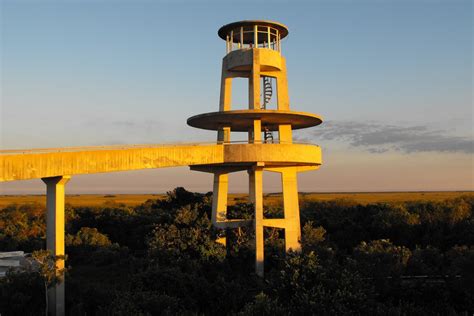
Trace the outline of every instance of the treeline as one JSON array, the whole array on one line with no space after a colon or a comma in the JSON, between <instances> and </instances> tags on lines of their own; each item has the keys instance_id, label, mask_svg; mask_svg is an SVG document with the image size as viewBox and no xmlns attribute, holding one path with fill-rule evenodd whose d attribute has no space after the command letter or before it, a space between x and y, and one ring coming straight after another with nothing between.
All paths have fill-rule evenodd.
<instances>
[{"instance_id":1,"label":"treeline","mask_svg":"<svg viewBox=\"0 0 474 316\"><path fill-rule=\"evenodd\" d=\"M240 315L340 315L344 314L403 315L471 315L474 311L474 198L468 196L441 202L382 203L362 205L350 200L305 203L301 208L303 252L284 254L283 230L266 228L265 261L265 279L254 275L253 232L246 228L234 230L227 236L228 248L215 241L224 236L223 231L215 229L210 222L212 194L196 194L177 187L163 200L149 200L136 208L112 203L99 207L67 207L66 243L68 255L66 285L67 312L71 315L173 315L179 314ZM39 205L12 205L0 211L0 251L21 250L29 252L45 248L45 210ZM11 273L0 281L0 315L44 315L44 281L37 272ZM229 216L237 218L252 218L252 205L243 203L229 207ZM274 207L264 210L267 217L281 217L281 208Z\"/></svg>"}]
</instances>

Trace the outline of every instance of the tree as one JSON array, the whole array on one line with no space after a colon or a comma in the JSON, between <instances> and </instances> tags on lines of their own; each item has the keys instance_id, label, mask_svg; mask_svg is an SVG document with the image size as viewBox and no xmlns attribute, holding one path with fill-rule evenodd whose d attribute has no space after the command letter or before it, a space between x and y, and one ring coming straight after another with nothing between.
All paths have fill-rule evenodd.
<instances>
[{"instance_id":1,"label":"tree","mask_svg":"<svg viewBox=\"0 0 474 316\"><path fill-rule=\"evenodd\" d=\"M66 245L77 246L102 247L107 247L112 245L112 244L107 235L100 233L97 228L82 227L75 236L67 234L66 239Z\"/></svg>"},{"instance_id":2,"label":"tree","mask_svg":"<svg viewBox=\"0 0 474 316\"><path fill-rule=\"evenodd\" d=\"M38 267L33 267L36 271L41 277L43 281L44 285L46 307L45 308L45 315L47 315L48 307L49 304L47 295L48 289L54 286L58 283L63 282L63 277L67 269L56 270L56 264L58 260L66 260L65 256L56 256L52 255L50 251L46 250L40 250L32 253L32 257L38 265Z\"/></svg>"},{"instance_id":3,"label":"tree","mask_svg":"<svg viewBox=\"0 0 474 316\"><path fill-rule=\"evenodd\" d=\"M369 289L356 271L350 269L349 265L341 265L334 262L322 265L314 251L307 254L297 253L288 254L281 264L269 277L269 289L273 289L269 293L294 315L307 315L312 314L327 315L360 314L367 313L370 304Z\"/></svg>"},{"instance_id":4,"label":"tree","mask_svg":"<svg viewBox=\"0 0 474 316\"><path fill-rule=\"evenodd\" d=\"M303 247L314 250L316 247L318 245L325 241L326 230L321 226L315 227L313 227L313 223L312 221L308 221L303 227L302 232L302 241Z\"/></svg>"},{"instance_id":5,"label":"tree","mask_svg":"<svg viewBox=\"0 0 474 316\"><path fill-rule=\"evenodd\" d=\"M360 272L367 276L377 277L400 276L405 270L408 261L411 255L411 251L407 247L394 245L387 239L383 239L379 240L373 240L369 242L361 242L354 250L354 257L360 265Z\"/></svg>"}]
</instances>

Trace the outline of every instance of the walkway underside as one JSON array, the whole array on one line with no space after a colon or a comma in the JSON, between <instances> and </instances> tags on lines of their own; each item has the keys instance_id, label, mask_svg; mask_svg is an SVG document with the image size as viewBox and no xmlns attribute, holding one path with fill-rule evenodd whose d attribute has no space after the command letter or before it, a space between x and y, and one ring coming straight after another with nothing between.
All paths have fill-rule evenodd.
<instances>
[{"instance_id":1,"label":"walkway underside","mask_svg":"<svg viewBox=\"0 0 474 316\"><path fill-rule=\"evenodd\" d=\"M321 151L319 146L304 144L193 144L191 145L148 145L130 146L86 147L26 150L8 150L0 151L0 182L44 178L69 175L101 173L182 166L201 166L205 168L210 166L227 165L243 166L252 164L256 162L265 162L266 167L274 167L288 165L305 167L309 166L319 166L321 162Z\"/></svg>"}]
</instances>

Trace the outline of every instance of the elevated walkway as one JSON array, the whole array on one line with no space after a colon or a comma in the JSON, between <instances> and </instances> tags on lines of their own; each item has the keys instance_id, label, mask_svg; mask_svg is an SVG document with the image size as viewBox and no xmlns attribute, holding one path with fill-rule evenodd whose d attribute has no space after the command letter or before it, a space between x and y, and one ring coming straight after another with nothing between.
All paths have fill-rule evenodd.
<instances>
[{"instance_id":1,"label":"elevated walkway","mask_svg":"<svg viewBox=\"0 0 474 316\"><path fill-rule=\"evenodd\" d=\"M113 172L183 166L211 166L218 167L223 163L228 167L232 165L243 166L263 161L269 167L275 167L287 165L300 166L317 166L321 164L321 150L319 146L307 144L273 143L275 144L227 142L229 143L201 143L185 144L106 146L50 148L21 150L0 150L0 182L55 177L59 176Z\"/></svg>"}]
</instances>

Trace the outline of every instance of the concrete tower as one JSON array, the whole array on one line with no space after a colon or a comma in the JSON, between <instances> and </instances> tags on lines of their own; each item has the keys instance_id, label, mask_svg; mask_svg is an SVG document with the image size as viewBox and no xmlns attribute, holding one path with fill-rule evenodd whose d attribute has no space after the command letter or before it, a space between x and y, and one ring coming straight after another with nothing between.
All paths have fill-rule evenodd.
<instances>
[{"instance_id":1,"label":"concrete tower","mask_svg":"<svg viewBox=\"0 0 474 316\"><path fill-rule=\"evenodd\" d=\"M291 130L320 125L322 120L319 116L308 113L290 111L288 92L286 62L281 53L281 40L289 34L286 26L276 22L257 20L234 22L221 27L218 32L219 37L226 41L226 54L223 59L219 111L193 116L186 121L192 127L218 131L217 142L224 145L224 163L192 166L192 170L214 173L212 221L216 227L227 230L244 226L253 226L255 230L256 273L263 277L264 269L264 226L285 229L285 250L299 251L301 235L297 183L297 172L317 169L321 163L321 156L319 147L311 149L306 156L304 152L299 155L298 161L281 161L287 152L298 151L298 145L293 143ZM249 177L249 197L254 206L254 216L253 220L237 219L227 219L228 181L228 173L247 170ZM283 197L284 217L277 219L266 219L263 215L263 171L277 172L281 174ZM240 110L232 110L232 82L234 78L248 78L248 109ZM233 142L230 135L234 132L248 133L247 145L242 148L242 142ZM261 157L259 161L249 161L250 157Z\"/></svg>"}]
</instances>

